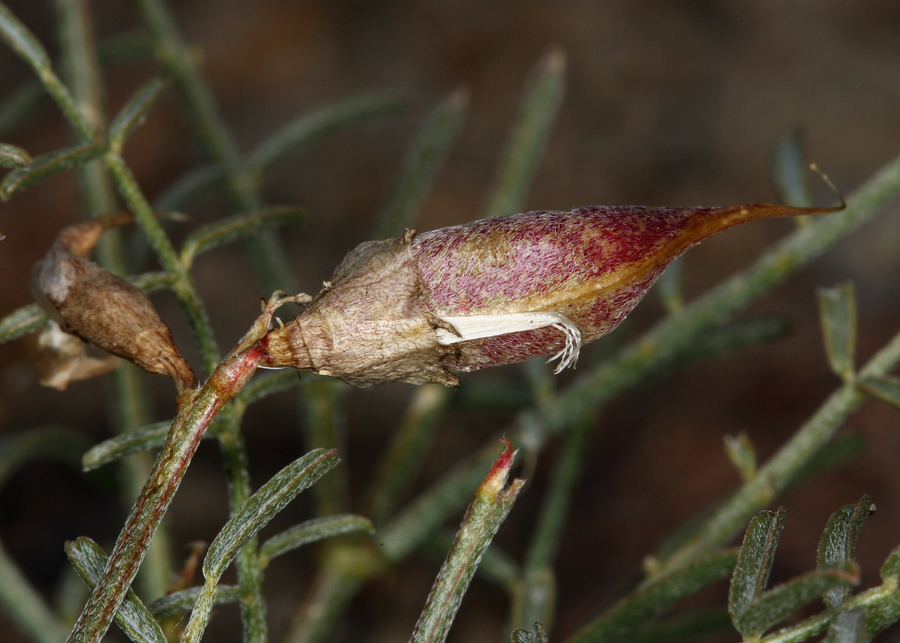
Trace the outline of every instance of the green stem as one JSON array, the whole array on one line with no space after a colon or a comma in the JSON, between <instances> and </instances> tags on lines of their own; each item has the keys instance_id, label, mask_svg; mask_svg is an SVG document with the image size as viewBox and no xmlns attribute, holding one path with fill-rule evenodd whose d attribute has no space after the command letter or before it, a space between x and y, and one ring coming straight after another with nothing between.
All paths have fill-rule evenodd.
<instances>
[{"instance_id":1,"label":"green stem","mask_svg":"<svg viewBox=\"0 0 900 643\"><path fill-rule=\"evenodd\" d=\"M646 582L684 566L728 542L753 514L765 507L789 485L818 451L830 440L848 416L868 398L852 382L839 388L750 481L710 517L691 540L663 560L654 573ZM859 372L861 377L884 376L900 363L900 332Z\"/></svg>"},{"instance_id":2,"label":"green stem","mask_svg":"<svg viewBox=\"0 0 900 643\"><path fill-rule=\"evenodd\" d=\"M193 455L205 431L227 401L236 395L255 373L257 363L264 353L255 342L265 333L271 320L271 312L269 308L230 354L213 372L205 384L189 398L181 400L180 408L152 471L119 536L102 577L87 603L67 641L71 643L97 643L106 631L131 584L145 555L148 545L178 488Z\"/></svg>"},{"instance_id":3,"label":"green stem","mask_svg":"<svg viewBox=\"0 0 900 643\"><path fill-rule=\"evenodd\" d=\"M60 80L54 72L47 52L34 36L4 4L0 3L0 35L11 48L33 68L44 87L61 109L75 132L80 142L88 142L96 139L98 133L85 115L78 107L68 89Z\"/></svg>"}]
</instances>

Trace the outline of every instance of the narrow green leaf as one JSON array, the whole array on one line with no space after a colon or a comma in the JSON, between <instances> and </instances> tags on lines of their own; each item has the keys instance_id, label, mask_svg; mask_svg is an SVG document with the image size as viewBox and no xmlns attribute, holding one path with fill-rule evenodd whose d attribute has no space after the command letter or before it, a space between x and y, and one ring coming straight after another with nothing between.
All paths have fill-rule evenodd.
<instances>
[{"instance_id":1,"label":"narrow green leaf","mask_svg":"<svg viewBox=\"0 0 900 643\"><path fill-rule=\"evenodd\" d=\"M451 395L448 388L437 384L427 384L417 388L413 394L399 428L394 434L390 446L385 450L372 483L368 503L370 516L379 524L390 515L419 471L424 459L422 455L431 443L440 420L449 403Z\"/></svg>"},{"instance_id":2,"label":"narrow green leaf","mask_svg":"<svg viewBox=\"0 0 900 643\"><path fill-rule=\"evenodd\" d=\"M218 220L195 231L185 240L181 253L181 259L186 266L190 266L195 256L210 249L254 233L267 226L276 226L302 222L305 217L305 212L298 207L270 207L255 213L238 215Z\"/></svg>"},{"instance_id":3,"label":"narrow green leaf","mask_svg":"<svg viewBox=\"0 0 900 643\"><path fill-rule=\"evenodd\" d=\"M246 162L246 168L250 173L260 174L269 166L293 148L303 144L307 144L320 137L354 122L370 117L398 112L402 106L399 96L379 93L351 99L331 105L301 116L292 121L268 138L251 153Z\"/></svg>"},{"instance_id":4,"label":"narrow green leaf","mask_svg":"<svg viewBox=\"0 0 900 643\"><path fill-rule=\"evenodd\" d=\"M546 643L550 642L541 622L535 622L530 632L526 630L522 629L515 630L512 634L511 639L512 643Z\"/></svg>"},{"instance_id":5,"label":"narrow green leaf","mask_svg":"<svg viewBox=\"0 0 900 643\"><path fill-rule=\"evenodd\" d=\"M147 607L155 619L162 620L174 616L192 609L203 588L197 587L187 589L171 593L156 600ZM219 585L216 589L214 604L219 605L240 602L245 594L240 586L224 585Z\"/></svg>"},{"instance_id":6,"label":"narrow green leaf","mask_svg":"<svg viewBox=\"0 0 900 643\"><path fill-rule=\"evenodd\" d=\"M553 49L542 57L533 70L516 114L488 200L484 215L488 217L512 214L521 210L528 190L547 142L549 134L558 114L564 96L566 59L562 49Z\"/></svg>"},{"instance_id":7,"label":"narrow green leaf","mask_svg":"<svg viewBox=\"0 0 900 643\"><path fill-rule=\"evenodd\" d=\"M872 639L878 634L895 623L900 619L900 591L894 590L895 591L885 592L881 600L872 605L866 607L866 617L867 641Z\"/></svg>"},{"instance_id":8,"label":"narrow green leaf","mask_svg":"<svg viewBox=\"0 0 900 643\"><path fill-rule=\"evenodd\" d=\"M856 323L857 319L854 288L851 282L846 282L833 288L820 288L817 292L822 327L826 352L832 371L845 381L849 381L855 376L855 352L857 337Z\"/></svg>"},{"instance_id":9,"label":"narrow green leaf","mask_svg":"<svg viewBox=\"0 0 900 643\"><path fill-rule=\"evenodd\" d=\"M652 643L682 641L696 641L705 640L714 635L723 635L735 632L728 611L723 607L696 610L677 614L652 623L631 634L629 638L629 643Z\"/></svg>"},{"instance_id":10,"label":"narrow green leaf","mask_svg":"<svg viewBox=\"0 0 900 643\"><path fill-rule=\"evenodd\" d=\"M834 513L830 518L818 545L817 558L817 568L821 570L839 568L855 559L856 545L860 530L867 517L876 511L870 496L864 495L856 505L846 505ZM827 591L822 597L829 609L833 610L840 606L850 594L850 588L848 584Z\"/></svg>"},{"instance_id":11,"label":"narrow green leaf","mask_svg":"<svg viewBox=\"0 0 900 643\"><path fill-rule=\"evenodd\" d=\"M288 390L302 384L300 375L295 369L283 369L279 372L265 376L258 376L242 389L236 398L236 404L243 406L248 405L271 395Z\"/></svg>"},{"instance_id":12,"label":"narrow green leaf","mask_svg":"<svg viewBox=\"0 0 900 643\"><path fill-rule=\"evenodd\" d=\"M229 520L211 544L203 565L204 576L208 579L218 578L248 540L267 524L270 520L301 492L313 484L325 473L338 464L339 460L334 450L328 451L317 448L283 469L255 493Z\"/></svg>"},{"instance_id":13,"label":"narrow green leaf","mask_svg":"<svg viewBox=\"0 0 900 643\"><path fill-rule=\"evenodd\" d=\"M859 388L868 394L900 410L900 378L889 375L880 376L864 377L859 381Z\"/></svg>"},{"instance_id":14,"label":"narrow green leaf","mask_svg":"<svg viewBox=\"0 0 900 643\"><path fill-rule=\"evenodd\" d=\"M772 160L772 170L776 188L780 196L781 202L796 207L810 207L812 203L812 196L809 184L809 165L802 133L798 130L790 137L779 142L773 151Z\"/></svg>"},{"instance_id":15,"label":"narrow green leaf","mask_svg":"<svg viewBox=\"0 0 900 643\"><path fill-rule=\"evenodd\" d=\"M729 459L738 471L744 482L751 481L756 474L757 465L755 449L749 437L744 431L735 436L725 435L724 440L726 453Z\"/></svg>"},{"instance_id":16,"label":"narrow green leaf","mask_svg":"<svg viewBox=\"0 0 900 643\"><path fill-rule=\"evenodd\" d=\"M861 609L841 612L833 617L830 623L827 636L822 643L866 643L870 640L867 635L866 618L865 610Z\"/></svg>"},{"instance_id":17,"label":"narrow green leaf","mask_svg":"<svg viewBox=\"0 0 900 643\"><path fill-rule=\"evenodd\" d=\"M129 589L115 617L116 622L133 642L140 643L166 643L166 639L159 624L133 591ZM66 552L71 563L87 586L92 590L102 576L107 562L107 556L99 545L89 538L83 537L66 543Z\"/></svg>"},{"instance_id":18,"label":"narrow green leaf","mask_svg":"<svg viewBox=\"0 0 900 643\"><path fill-rule=\"evenodd\" d=\"M62 619L49 607L40 593L34 588L4 547L0 544L0 605L6 617L37 643L58 643L66 638L67 630ZM61 428L43 427L0 439L0 487L23 465L36 458L51 458L63 461L75 467L85 444L83 436L73 431Z\"/></svg>"},{"instance_id":19,"label":"narrow green leaf","mask_svg":"<svg viewBox=\"0 0 900 643\"><path fill-rule=\"evenodd\" d=\"M336 535L355 532L361 532L374 533L374 527L370 519L361 516L346 514L313 519L297 525L272 537L263 544L260 549L260 567L265 568L272 559L296 548Z\"/></svg>"},{"instance_id":20,"label":"narrow green leaf","mask_svg":"<svg viewBox=\"0 0 900 643\"><path fill-rule=\"evenodd\" d=\"M46 316L37 304L29 304L14 311L5 317L0 322L0 344L9 341L38 330L46 321Z\"/></svg>"},{"instance_id":21,"label":"narrow green leaf","mask_svg":"<svg viewBox=\"0 0 900 643\"><path fill-rule=\"evenodd\" d=\"M506 483L515 454L507 441L505 450L495 462L476 494L457 533L457 537L441 569L414 630L410 643L443 643L451 626L462 599L485 551L514 503L524 481L515 479L508 487Z\"/></svg>"},{"instance_id":22,"label":"narrow green leaf","mask_svg":"<svg viewBox=\"0 0 900 643\"><path fill-rule=\"evenodd\" d=\"M735 621L735 627L746 638L759 637L788 616L821 596L830 589L841 586L847 582L858 583L858 574L854 565L850 564L843 569L817 570L798 577L759 596L751 603Z\"/></svg>"},{"instance_id":23,"label":"narrow green leaf","mask_svg":"<svg viewBox=\"0 0 900 643\"><path fill-rule=\"evenodd\" d=\"M57 151L34 158L29 166L16 169L9 172L0 183L0 199L6 200L23 189L49 176L93 159L101 155L105 151L104 145L94 142Z\"/></svg>"},{"instance_id":24,"label":"narrow green leaf","mask_svg":"<svg viewBox=\"0 0 900 643\"><path fill-rule=\"evenodd\" d=\"M221 166L214 164L208 164L195 169L182 175L161 194L154 202L153 206L154 210L166 212L173 211L183 211L209 191L224 180L225 174Z\"/></svg>"},{"instance_id":25,"label":"narrow green leaf","mask_svg":"<svg viewBox=\"0 0 900 643\"><path fill-rule=\"evenodd\" d=\"M0 167L9 168L21 168L28 167L32 161L31 156L24 149L10 144L0 143Z\"/></svg>"},{"instance_id":26,"label":"narrow green leaf","mask_svg":"<svg viewBox=\"0 0 900 643\"><path fill-rule=\"evenodd\" d=\"M381 239L400 235L415 219L438 171L443 165L461 128L469 103L468 91L458 89L441 102L432 110L406 150L401 165L399 176L385 205L378 216L374 238Z\"/></svg>"},{"instance_id":27,"label":"narrow green leaf","mask_svg":"<svg viewBox=\"0 0 900 643\"><path fill-rule=\"evenodd\" d=\"M729 592L728 609L736 628L746 637L748 633L739 626L743 616L750 607L764 592L771 570L778 542L784 523L785 511L782 506L777 512L763 511L754 516L746 531L732 579Z\"/></svg>"},{"instance_id":28,"label":"narrow green leaf","mask_svg":"<svg viewBox=\"0 0 900 643\"><path fill-rule=\"evenodd\" d=\"M137 90L114 118L109 129L110 147L118 153L131 133L142 124L150 112L171 84L171 79L166 77L155 77Z\"/></svg>"},{"instance_id":29,"label":"narrow green leaf","mask_svg":"<svg viewBox=\"0 0 900 643\"><path fill-rule=\"evenodd\" d=\"M0 4L0 34L11 48L34 68L50 67L50 60L44 47L5 5Z\"/></svg>"},{"instance_id":30,"label":"narrow green leaf","mask_svg":"<svg viewBox=\"0 0 900 643\"><path fill-rule=\"evenodd\" d=\"M7 479L22 466L32 460L40 458L50 458L69 464L77 469L80 457L87 445L83 436L73 430L57 427L37 427L17 435L5 436L0 440L0 488L4 485Z\"/></svg>"},{"instance_id":31,"label":"narrow green leaf","mask_svg":"<svg viewBox=\"0 0 900 643\"><path fill-rule=\"evenodd\" d=\"M900 545L897 545L890 553L883 564L880 570L880 576L883 582L898 582L900 579Z\"/></svg>"},{"instance_id":32,"label":"narrow green leaf","mask_svg":"<svg viewBox=\"0 0 900 643\"><path fill-rule=\"evenodd\" d=\"M66 86L62 84L54 72L45 49L24 24L19 21L4 4L0 4L0 37L33 68L40 81L59 106L80 140L87 141L94 139L97 134L90 123L76 105Z\"/></svg>"},{"instance_id":33,"label":"narrow green leaf","mask_svg":"<svg viewBox=\"0 0 900 643\"><path fill-rule=\"evenodd\" d=\"M679 257L665 270L658 280L655 289L666 311L670 315L674 315L679 313L684 307L684 296L682 287L683 279L683 268L685 264L684 257Z\"/></svg>"},{"instance_id":34,"label":"narrow green leaf","mask_svg":"<svg viewBox=\"0 0 900 643\"><path fill-rule=\"evenodd\" d=\"M97 444L86 452L82 459L82 467L85 472L93 470L129 454L138 452L158 449L164 442L172 423L172 419L148 425L137 429L120 434Z\"/></svg>"},{"instance_id":35,"label":"narrow green leaf","mask_svg":"<svg viewBox=\"0 0 900 643\"><path fill-rule=\"evenodd\" d=\"M727 577L734 569L738 556L736 550L727 550L704 558L687 567L655 580L640 590L625 597L581 630L568 639L567 643L617 643L627 639L630 633L646 625L651 619L668 610L680 600L695 593L704 587Z\"/></svg>"},{"instance_id":36,"label":"narrow green leaf","mask_svg":"<svg viewBox=\"0 0 900 643\"><path fill-rule=\"evenodd\" d=\"M0 108L0 138L6 138L16 131L18 127L36 115L42 105L49 97L43 85L38 80L30 79L14 90L7 93L6 97Z\"/></svg>"}]
</instances>

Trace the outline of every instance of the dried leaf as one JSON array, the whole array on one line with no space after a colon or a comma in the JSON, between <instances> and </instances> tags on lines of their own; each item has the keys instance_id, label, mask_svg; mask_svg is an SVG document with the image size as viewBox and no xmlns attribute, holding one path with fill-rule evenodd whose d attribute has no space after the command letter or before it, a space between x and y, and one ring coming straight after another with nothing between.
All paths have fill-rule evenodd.
<instances>
[{"instance_id":1,"label":"dried leaf","mask_svg":"<svg viewBox=\"0 0 900 643\"><path fill-rule=\"evenodd\" d=\"M196 387L196 378L175 345L170 331L147 296L135 286L85 259L106 229L131 220L130 214L120 213L63 229L44 258L33 269L31 287L36 301L63 330L111 353L128 359L149 372L172 376L179 391Z\"/></svg>"}]
</instances>

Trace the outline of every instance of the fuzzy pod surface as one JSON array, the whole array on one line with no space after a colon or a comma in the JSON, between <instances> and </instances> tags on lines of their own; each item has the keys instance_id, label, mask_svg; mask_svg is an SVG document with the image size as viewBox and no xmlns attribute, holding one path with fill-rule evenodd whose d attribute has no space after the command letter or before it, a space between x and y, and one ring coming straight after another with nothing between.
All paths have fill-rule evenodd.
<instances>
[{"instance_id":1,"label":"fuzzy pod surface","mask_svg":"<svg viewBox=\"0 0 900 643\"><path fill-rule=\"evenodd\" d=\"M362 243L345 257L324 289L294 321L267 335L265 367L292 367L337 377L359 386L395 381L457 385L459 380L451 371L465 372L551 354L560 359L559 369L574 363L581 345L612 331L636 305L669 264L692 245L717 232L754 219L833 212L842 208L797 208L767 203L715 208L655 208L639 206L588 206L564 212L542 211L485 219L419 234L409 231L400 238Z\"/></svg>"}]
</instances>

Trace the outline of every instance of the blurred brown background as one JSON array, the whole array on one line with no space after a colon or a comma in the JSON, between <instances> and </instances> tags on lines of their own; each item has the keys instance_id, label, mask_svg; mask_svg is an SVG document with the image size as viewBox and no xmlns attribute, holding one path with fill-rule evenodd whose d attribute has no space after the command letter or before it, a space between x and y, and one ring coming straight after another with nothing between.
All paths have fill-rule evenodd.
<instances>
[{"instance_id":1,"label":"blurred brown background","mask_svg":"<svg viewBox=\"0 0 900 643\"><path fill-rule=\"evenodd\" d=\"M476 2L425 2L181 0L171 3L183 34L202 53L203 69L243 152L297 114L372 90L399 90L411 99L404 115L370 120L291 155L268 172L263 192L270 203L303 205L311 215L306 226L282 232L302 289L314 294L346 251L369 236L409 138L429 108L460 85L472 92L466 126L416 225L424 230L477 218L528 70L553 45L568 55L567 95L526 209L563 209L586 204L719 205L777 200L769 175L769 155L775 143L801 128L814 158L847 194L899 152L900 143L900 4L886 0L765 2L750 0L667 2L661 0ZM900 212L895 202L875 222L849 238L749 312L786 314L794 326L789 339L702 365L629 393L603 412L559 558L560 613L551 639L561 641L617 595L639 569L642 559L664 535L738 486L739 479L722 451L722 435L746 431L766 459L839 383L827 368L818 328L814 288L852 278L860 300L859 362L863 362L900 328ZM879 507L863 531L859 547L865 587L874 585L881 561L900 540L900 414L871 401L844 428L866 437L866 451L851 464L798 487L783 501L789 513L774 576L779 581L814 567L817 537L831 512L869 492ZM84 533L110 547L124 516L109 473L87 478L57 465L38 463L17 474L0 493L0 537L38 588L51 593L64 564L62 542ZM32 339L0 346L0 436L50 422L74 426L96 441L109 436L108 381L76 383L63 393L42 389L35 380ZM79 213L74 178L70 172L31 188L0 208L0 316L28 303L27 276L56 233ZM338 631L339 640L397 641L409 636L439 563L419 557L367 587ZM202 159L170 94L126 146L125 157L151 199ZM224 350L236 340L256 315L260 291L238 246L201 256L194 270ZM358 499L372 463L403 409L412 387L396 385L350 392L345 399L349 447L343 461ZM199 452L172 509L177 558L187 556L183 543L211 539L227 517L219 452L208 443ZM726 232L689 253L685 266L685 290L691 297L753 260L767 244L792 229L791 221L767 221ZM246 432L256 485L302 453L302 425L294 396L282 395L247 415ZM425 465L422 486L512 420L513 415L461 409L451 412ZM500 641L507 605L502 591L476 580L451 634L452 641ZM311 550L284 557L267 574L273 641L309 579ZM497 538L502 547L520 556L552 461L546 457ZM56 110L46 107L11 141L35 155L65 145L67 132ZM6 4L56 53L53 2L12 0ZM113 113L156 68L144 61L109 71L109 109ZM100 38L138 25L129 2L94 1ZM0 46L0 97L8 95L31 71ZM631 317L622 338L644 329L663 313L653 292ZM190 343L181 314L169 293L154 297L183 347ZM208 640L235 641L236 607L220 608ZM171 416L171 385L149 377L157 394L155 420ZM472 387L490 377L522 382L521 370L511 367L464 377ZM224 204L212 197L191 213L197 224L223 216ZM281 528L309 516L309 500L299 500L277 521ZM22 641L0 614L0 640ZM596 345L582 354L582 369L603 349ZM186 234L192 223L173 228L175 236ZM832 198L817 186L818 200Z\"/></svg>"}]
</instances>

